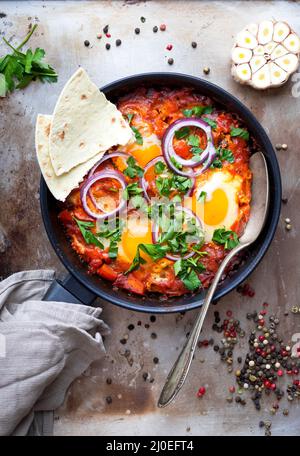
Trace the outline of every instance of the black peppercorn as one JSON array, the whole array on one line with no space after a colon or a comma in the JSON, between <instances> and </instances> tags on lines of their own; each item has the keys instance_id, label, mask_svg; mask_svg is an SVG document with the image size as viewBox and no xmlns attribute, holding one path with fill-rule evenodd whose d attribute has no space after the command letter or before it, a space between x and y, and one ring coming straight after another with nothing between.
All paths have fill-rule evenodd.
<instances>
[{"instance_id":1,"label":"black peppercorn","mask_svg":"<svg viewBox=\"0 0 300 456\"><path fill-rule=\"evenodd\" d=\"M156 364L160 363L159 362L159 358L158 357L154 357L153 359L153 363Z\"/></svg>"},{"instance_id":2,"label":"black peppercorn","mask_svg":"<svg viewBox=\"0 0 300 456\"><path fill-rule=\"evenodd\" d=\"M174 61L174 59L173 58L169 58L168 60L168 64L171 65L173 65Z\"/></svg>"},{"instance_id":3,"label":"black peppercorn","mask_svg":"<svg viewBox=\"0 0 300 456\"><path fill-rule=\"evenodd\" d=\"M116 46L120 46L121 44L122 43L120 39L117 39L116 42Z\"/></svg>"},{"instance_id":4,"label":"black peppercorn","mask_svg":"<svg viewBox=\"0 0 300 456\"><path fill-rule=\"evenodd\" d=\"M153 31L154 33L158 32L158 27L156 26L153 27Z\"/></svg>"},{"instance_id":5,"label":"black peppercorn","mask_svg":"<svg viewBox=\"0 0 300 456\"><path fill-rule=\"evenodd\" d=\"M91 43L87 40L86 41L85 39L84 44L87 48L90 44Z\"/></svg>"},{"instance_id":6,"label":"black peppercorn","mask_svg":"<svg viewBox=\"0 0 300 456\"><path fill-rule=\"evenodd\" d=\"M112 399L111 396L107 396L106 399L107 404L111 404L112 403Z\"/></svg>"},{"instance_id":7,"label":"black peppercorn","mask_svg":"<svg viewBox=\"0 0 300 456\"><path fill-rule=\"evenodd\" d=\"M106 47L107 50L109 50L111 46L110 43L106 43L105 47Z\"/></svg>"},{"instance_id":8,"label":"black peppercorn","mask_svg":"<svg viewBox=\"0 0 300 456\"><path fill-rule=\"evenodd\" d=\"M104 34L108 33L109 27L109 25L106 25L103 29L103 33L106 33Z\"/></svg>"},{"instance_id":9,"label":"black peppercorn","mask_svg":"<svg viewBox=\"0 0 300 456\"><path fill-rule=\"evenodd\" d=\"M192 48L196 48L197 46L197 42L193 41L191 44Z\"/></svg>"},{"instance_id":10,"label":"black peppercorn","mask_svg":"<svg viewBox=\"0 0 300 456\"><path fill-rule=\"evenodd\" d=\"M154 323L156 321L156 317L153 315L150 316L150 321Z\"/></svg>"},{"instance_id":11,"label":"black peppercorn","mask_svg":"<svg viewBox=\"0 0 300 456\"><path fill-rule=\"evenodd\" d=\"M135 30L135 34L140 34L140 30L137 26L137 28L135 28L134 32Z\"/></svg>"}]
</instances>

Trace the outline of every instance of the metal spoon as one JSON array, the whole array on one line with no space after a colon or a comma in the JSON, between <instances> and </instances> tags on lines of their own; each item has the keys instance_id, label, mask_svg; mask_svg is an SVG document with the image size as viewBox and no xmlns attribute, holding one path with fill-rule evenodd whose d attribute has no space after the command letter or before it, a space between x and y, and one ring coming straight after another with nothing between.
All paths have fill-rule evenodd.
<instances>
[{"instance_id":1,"label":"metal spoon","mask_svg":"<svg viewBox=\"0 0 300 456\"><path fill-rule=\"evenodd\" d=\"M188 374L202 326L210 304L219 281L227 265L238 252L249 246L257 239L263 227L267 212L269 196L269 185L267 168L264 156L260 151L251 156L250 161L250 167L253 174L251 208L250 217L243 235L241 236L239 245L231 250L221 264L215 277L207 293L200 312L179 356L168 376L158 402L158 407L165 407L174 399L182 387Z\"/></svg>"}]
</instances>

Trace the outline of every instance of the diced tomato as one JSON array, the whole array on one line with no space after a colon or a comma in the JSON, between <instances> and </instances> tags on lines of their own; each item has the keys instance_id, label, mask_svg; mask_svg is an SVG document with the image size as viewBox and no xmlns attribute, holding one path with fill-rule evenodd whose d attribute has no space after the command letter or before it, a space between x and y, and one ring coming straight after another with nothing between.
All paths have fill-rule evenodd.
<instances>
[{"instance_id":1,"label":"diced tomato","mask_svg":"<svg viewBox=\"0 0 300 456\"><path fill-rule=\"evenodd\" d=\"M113 284L117 287L123 288L129 291L140 295L144 295L145 291L145 287L143 282L135 277L132 273L127 275L119 275Z\"/></svg>"},{"instance_id":2,"label":"diced tomato","mask_svg":"<svg viewBox=\"0 0 300 456\"><path fill-rule=\"evenodd\" d=\"M118 274L113 268L106 264L104 264L97 270L97 274L101 276L101 277L110 281L114 281L117 279L118 275Z\"/></svg>"},{"instance_id":3,"label":"diced tomato","mask_svg":"<svg viewBox=\"0 0 300 456\"><path fill-rule=\"evenodd\" d=\"M95 222L95 220L87 214L83 208L84 207L76 207L76 209L74 211L74 217L78 219L79 220L86 221Z\"/></svg>"}]
</instances>

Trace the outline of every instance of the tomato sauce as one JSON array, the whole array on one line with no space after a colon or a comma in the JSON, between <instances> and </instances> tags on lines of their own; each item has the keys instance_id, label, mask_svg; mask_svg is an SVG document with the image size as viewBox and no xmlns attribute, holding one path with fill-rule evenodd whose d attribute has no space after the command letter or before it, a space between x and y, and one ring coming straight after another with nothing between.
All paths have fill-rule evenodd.
<instances>
[{"instance_id":1,"label":"tomato sauce","mask_svg":"<svg viewBox=\"0 0 300 456\"><path fill-rule=\"evenodd\" d=\"M232 137L230 133L232 128L239 128L242 124L235 115L216 107L210 99L196 93L191 88L183 88L171 90L166 88L161 90L141 88L119 100L118 108L126 118L131 115L131 126L137 129L144 139L143 146L136 144L114 149L134 156L143 168L145 163L162 154L160 142L167 128L175 121L185 117L183 111L198 106L213 106L213 111L204 116L217 124L212 133L215 146L221 146L231 151L234 159L233 164L225 160L222 164L222 169L234 176L239 176L241 183L238 196L238 215L230 228L240 236L249 218L251 194L251 171L249 167L250 148L247 141L240 137ZM128 259L128 254L122 254L124 239L119 242L119 251L115 259L110 257L107 245L103 248L91 243L86 242L75 219L84 222L96 222L84 209L80 195L80 189L86 181L87 176L80 187L72 191L59 214L59 219L63 226L73 248L87 266L89 273L98 275L102 278L112 282L113 286L124 289L131 293L142 295L153 293L169 296L180 296L189 292L184 283L174 272L174 261L164 258L153 261L147 256L148 261L132 272L126 273L131 263ZM198 276L201 282L201 289L209 286L227 252L224 246L212 241L205 241L200 250L205 253L201 259L204 269ZM94 198L107 196L118 205L120 196L120 184L112 179L103 179L94 184L91 189ZM96 171L117 170L122 173L127 166L119 159L106 160ZM177 154L184 158L190 158L192 151L184 139L175 140L173 145ZM153 184L155 177L152 169L145 176L149 183L150 196L156 196L156 190ZM206 138L202 131L195 128L192 133L199 137L199 147L206 148ZM125 175L126 185L140 182L137 176L131 178ZM89 207L97 211L92 199L88 197L87 202ZM90 228L91 233L97 233L96 225ZM138 160L139 155L143 160Z\"/></svg>"}]
</instances>

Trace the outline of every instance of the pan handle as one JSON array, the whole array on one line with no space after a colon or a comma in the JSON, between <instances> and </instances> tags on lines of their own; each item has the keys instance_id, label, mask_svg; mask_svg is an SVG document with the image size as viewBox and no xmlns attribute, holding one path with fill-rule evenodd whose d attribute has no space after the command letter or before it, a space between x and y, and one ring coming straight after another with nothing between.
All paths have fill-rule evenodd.
<instances>
[{"instance_id":1,"label":"pan handle","mask_svg":"<svg viewBox=\"0 0 300 456\"><path fill-rule=\"evenodd\" d=\"M63 281L58 280L54 280L43 298L44 301L58 301L72 303L88 305L92 305L96 298L95 294L91 292L85 287L74 277L70 274L68 274Z\"/></svg>"}]
</instances>

